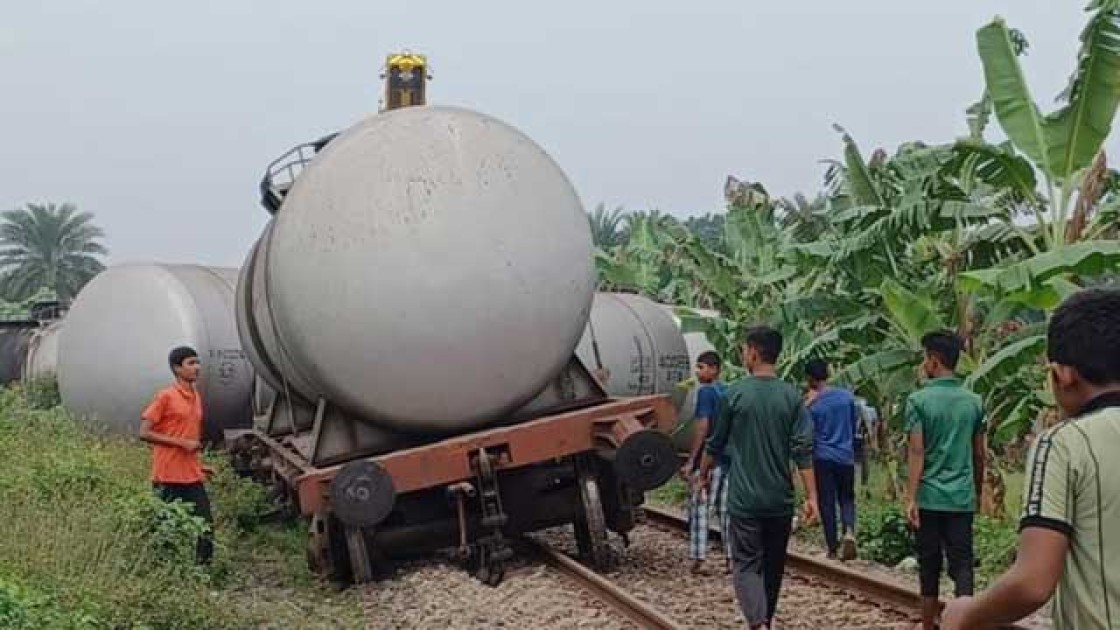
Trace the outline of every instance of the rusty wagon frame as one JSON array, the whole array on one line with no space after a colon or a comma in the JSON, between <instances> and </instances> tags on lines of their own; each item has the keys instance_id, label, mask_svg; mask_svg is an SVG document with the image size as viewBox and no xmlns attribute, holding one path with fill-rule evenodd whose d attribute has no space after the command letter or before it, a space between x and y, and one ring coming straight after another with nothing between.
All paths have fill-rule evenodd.
<instances>
[{"instance_id":1,"label":"rusty wagon frame","mask_svg":"<svg viewBox=\"0 0 1120 630\"><path fill-rule=\"evenodd\" d=\"M676 471L677 457L666 434L676 422L676 412L668 396L656 395L622 399L608 398L595 386L596 393L578 406L432 442L327 465L313 463L314 441L327 417L321 400L311 430L276 431L268 419L280 412L272 408L253 429L227 431L226 441L235 469L273 486L273 497L284 501L290 514L310 520L308 559L313 570L338 581L368 582L387 572L393 560L448 547L484 582L495 585L503 578L505 562L512 556L509 540L524 533L564 524L573 524L581 557L600 569L612 562L607 540L608 529L624 537L635 526L644 492L664 483Z\"/></svg>"}]
</instances>

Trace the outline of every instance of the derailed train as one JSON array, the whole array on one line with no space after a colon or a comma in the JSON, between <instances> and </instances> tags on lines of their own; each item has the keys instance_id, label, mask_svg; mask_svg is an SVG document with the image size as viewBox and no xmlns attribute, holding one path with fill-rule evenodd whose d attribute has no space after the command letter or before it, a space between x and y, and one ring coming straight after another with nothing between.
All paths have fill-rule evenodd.
<instances>
[{"instance_id":1,"label":"derailed train","mask_svg":"<svg viewBox=\"0 0 1120 630\"><path fill-rule=\"evenodd\" d=\"M572 523L581 555L596 566L610 563L607 531L624 535L634 527L644 492L665 483L678 468L669 433L678 418L673 400L639 378L634 397L611 398L600 379L626 379L628 368L603 365L597 337L584 341L595 285L589 228L578 196L557 164L527 136L494 118L461 108L405 107L373 115L341 133L297 150L272 165L262 187L266 207L274 214L241 270L235 308L242 346L260 379L275 395L252 429L227 432L227 444L237 469L262 479L311 523L309 556L315 567L339 580L371 580L395 558L440 548L454 547L484 582L500 581L512 536L548 527ZM683 380L691 367L683 343L678 350L660 353L662 378Z\"/></svg>"},{"instance_id":2,"label":"derailed train","mask_svg":"<svg viewBox=\"0 0 1120 630\"><path fill-rule=\"evenodd\" d=\"M96 417L116 431L130 432L143 405L168 374L161 358L171 345L190 343L203 353L208 438L225 442L235 466L272 486L276 497L310 520L309 558L317 569L339 580L369 580L394 558L451 546L488 582L500 581L511 537L551 525L574 524L580 551L593 564L608 564L607 531L624 535L633 527L643 492L662 483L675 471L677 459L666 434L688 406L677 384L688 377L694 356L666 308L634 295L593 294L590 237L581 203L560 168L524 134L488 116L453 108L400 108L423 103L423 90L405 84L425 76L422 57L391 57L386 99L392 111L371 117L344 132L295 149L272 165L262 185L262 202L273 216L240 271L183 265L121 265L106 271L81 292L68 317L37 345L41 372L57 366L63 402L75 414Z\"/></svg>"}]
</instances>

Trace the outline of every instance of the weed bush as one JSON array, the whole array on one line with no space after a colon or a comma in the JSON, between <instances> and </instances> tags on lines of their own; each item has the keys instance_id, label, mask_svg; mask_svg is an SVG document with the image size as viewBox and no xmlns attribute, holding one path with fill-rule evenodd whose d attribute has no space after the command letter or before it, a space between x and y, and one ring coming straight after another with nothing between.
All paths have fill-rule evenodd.
<instances>
[{"instance_id":1,"label":"weed bush","mask_svg":"<svg viewBox=\"0 0 1120 630\"><path fill-rule=\"evenodd\" d=\"M30 624L30 607L29 597L16 586L5 581L0 581L0 627L18 629L27 628Z\"/></svg>"},{"instance_id":2,"label":"weed bush","mask_svg":"<svg viewBox=\"0 0 1120 630\"><path fill-rule=\"evenodd\" d=\"M13 581L0 577L0 627L9 630L38 630L44 628L65 628L69 630L83 630L104 627L105 624L92 615L82 611L65 611L52 599L41 594L32 592Z\"/></svg>"},{"instance_id":3,"label":"weed bush","mask_svg":"<svg viewBox=\"0 0 1120 630\"><path fill-rule=\"evenodd\" d=\"M976 576L978 586L983 587L1003 572L1014 560L1018 539L1018 531L1014 524L1004 521L978 516L974 524L974 549L976 558L979 562Z\"/></svg>"},{"instance_id":4,"label":"weed bush","mask_svg":"<svg viewBox=\"0 0 1120 630\"><path fill-rule=\"evenodd\" d=\"M861 510L859 516L860 549L863 556L873 561L893 566L914 553L916 543L914 534L901 510L896 507L873 505Z\"/></svg>"},{"instance_id":5,"label":"weed bush","mask_svg":"<svg viewBox=\"0 0 1120 630\"><path fill-rule=\"evenodd\" d=\"M678 477L675 476L665 484L650 492L649 497L653 502L664 505L681 506L687 505L689 500L690 492L688 485Z\"/></svg>"},{"instance_id":6,"label":"weed bush","mask_svg":"<svg viewBox=\"0 0 1120 630\"><path fill-rule=\"evenodd\" d=\"M222 497L222 510L215 515L218 529L226 529L239 534L255 532L261 525L266 514L274 509L263 486L249 479L239 476L229 466L216 466L217 473L211 480L210 486L215 494Z\"/></svg>"},{"instance_id":7,"label":"weed bush","mask_svg":"<svg viewBox=\"0 0 1120 630\"><path fill-rule=\"evenodd\" d=\"M50 375L31 379L22 386L27 405L33 409L43 410L52 409L61 405L61 399L56 376Z\"/></svg>"},{"instance_id":8,"label":"weed bush","mask_svg":"<svg viewBox=\"0 0 1120 630\"><path fill-rule=\"evenodd\" d=\"M147 479L148 453L128 439L91 436L59 408L34 409L24 391L4 390L0 392L0 449L9 455L0 473L0 504L5 505L5 535L0 538L0 627L84 627L217 628L250 626L213 588L211 574L194 564L194 540L204 525L181 504L168 504L156 498Z\"/></svg>"}]
</instances>

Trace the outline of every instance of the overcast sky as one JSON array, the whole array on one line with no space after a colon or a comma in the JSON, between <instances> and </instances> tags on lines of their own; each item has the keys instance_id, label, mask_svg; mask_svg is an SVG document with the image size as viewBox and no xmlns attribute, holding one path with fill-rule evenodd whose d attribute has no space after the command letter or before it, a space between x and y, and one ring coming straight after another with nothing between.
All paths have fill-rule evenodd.
<instances>
[{"instance_id":1,"label":"overcast sky","mask_svg":"<svg viewBox=\"0 0 1120 630\"><path fill-rule=\"evenodd\" d=\"M982 76L975 50L974 31L998 13L1027 34L1032 46L1024 65L1036 98L1048 112L1073 67L1084 2L1045 0L852 0L640 2L420 2L275 0L166 2L151 0L0 0L0 210L31 202L70 201L93 213L106 232L112 263L146 260L237 266L268 217L258 203L258 182L266 164L290 147L344 127L377 109L384 55L406 47L429 55L434 75L428 102L470 107L499 117L524 131L553 155L573 180L588 210L599 202L634 209L658 208L682 216L720 209L725 175L763 182L773 193L814 192L820 185L823 158L837 157L840 145L831 123L844 124L866 151L908 140L947 141L966 132L964 109L982 93Z\"/></svg>"}]
</instances>

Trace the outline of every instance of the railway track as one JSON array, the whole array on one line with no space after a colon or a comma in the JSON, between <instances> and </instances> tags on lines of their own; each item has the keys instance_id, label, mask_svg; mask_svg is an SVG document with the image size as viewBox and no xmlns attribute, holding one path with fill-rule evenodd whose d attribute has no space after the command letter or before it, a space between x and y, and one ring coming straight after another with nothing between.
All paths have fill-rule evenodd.
<instances>
[{"instance_id":1,"label":"railway track","mask_svg":"<svg viewBox=\"0 0 1120 630\"><path fill-rule=\"evenodd\" d=\"M829 562L824 561L790 550L787 556L786 567L787 573L822 582L837 589L867 600L875 604L909 614L917 618L920 613L922 599L919 593L894 583ZM676 514L657 508L646 506L644 512L647 522L670 530L682 536L687 536L688 528L687 520ZM1002 627L1008 630L1027 630L1024 626L1011 625ZM717 529L711 529L711 536L719 541L721 534Z\"/></svg>"},{"instance_id":2,"label":"railway track","mask_svg":"<svg viewBox=\"0 0 1120 630\"><path fill-rule=\"evenodd\" d=\"M496 587L485 585L448 558L432 558L418 559L401 566L392 579L358 586L365 620L361 630L410 630L418 628L436 628L442 630L476 630L480 628L546 628L560 630L640 630L654 626L623 613L606 598L588 586L546 561L532 549L524 547L507 568L505 579Z\"/></svg>"},{"instance_id":3,"label":"railway track","mask_svg":"<svg viewBox=\"0 0 1120 630\"><path fill-rule=\"evenodd\" d=\"M365 587L371 628L394 630L412 627L439 627L448 630L484 627L527 627L616 630L628 629L729 628L744 626L728 574L723 568L723 552L712 550L706 572L697 576L686 570L684 520L664 510L646 509L644 520L632 532L628 549L613 546L617 568L600 574L573 559L577 547L570 528L552 528L517 540L519 551L500 587L487 587L451 564L423 562L401 572L395 580ZM777 621L782 630L861 629L912 629L919 616L920 596L905 587L798 553L790 552Z\"/></svg>"},{"instance_id":4,"label":"railway track","mask_svg":"<svg viewBox=\"0 0 1120 630\"><path fill-rule=\"evenodd\" d=\"M600 599L621 615L637 624L640 628L652 630L680 630L684 628L652 606L647 604L618 586L572 558L542 542L528 539L528 544L551 566L581 587Z\"/></svg>"},{"instance_id":5,"label":"railway track","mask_svg":"<svg viewBox=\"0 0 1120 630\"><path fill-rule=\"evenodd\" d=\"M573 539L565 530L552 530L540 536L539 555L546 563L564 573L569 582L611 608L616 614L641 628L735 628L744 625L732 587L729 573L723 570L723 553L713 551L709 570L701 574L692 574L686 568L684 532L669 516L664 522L649 518L632 532L630 547L617 555L618 567L610 572L598 574L572 559L575 549ZM916 617L910 612L863 597L854 597L840 587L816 577L798 574L788 575L783 590L783 613L779 610L779 622L783 629L857 628L910 629Z\"/></svg>"}]
</instances>

